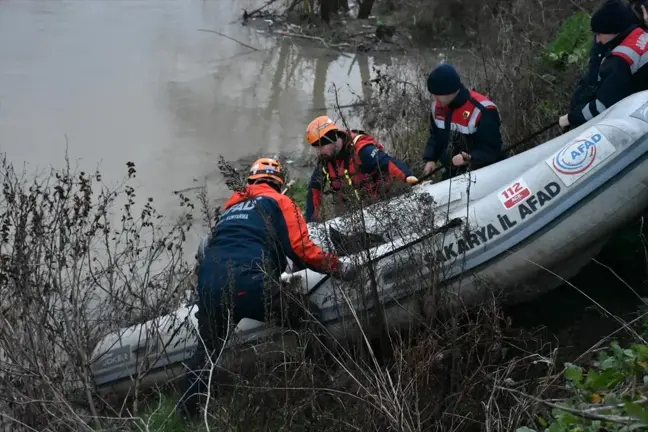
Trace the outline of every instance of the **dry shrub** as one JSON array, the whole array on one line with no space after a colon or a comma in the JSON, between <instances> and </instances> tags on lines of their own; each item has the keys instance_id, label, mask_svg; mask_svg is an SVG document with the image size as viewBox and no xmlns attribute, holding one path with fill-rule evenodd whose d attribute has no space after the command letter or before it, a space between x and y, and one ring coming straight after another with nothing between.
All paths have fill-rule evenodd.
<instances>
[{"instance_id":1,"label":"dry shrub","mask_svg":"<svg viewBox=\"0 0 648 432\"><path fill-rule=\"evenodd\" d=\"M182 244L191 222L190 214L183 215L178 222L169 224L153 207L152 198L138 204L134 188L128 184L136 173L134 164L129 162L127 179L113 189L103 184L101 173L90 174L73 170L68 161L64 169L30 177L24 172L17 172L5 158L0 164L2 191L0 199L0 287L2 310L0 325L0 410L3 422L18 431L22 427L32 430L87 430L124 423L109 411L99 416L102 401L96 395L90 378L91 354L96 342L107 333L166 313L175 308L184 294L190 269L184 260ZM181 205L191 205L183 198Z\"/></svg>"},{"instance_id":2,"label":"dry shrub","mask_svg":"<svg viewBox=\"0 0 648 432\"><path fill-rule=\"evenodd\" d=\"M111 192L105 187L97 194L99 179L66 169L49 177L28 181L18 178L7 163L2 170L4 189L2 205L2 295L6 303L0 335L0 347L4 353L2 390L3 420L19 431L19 424L38 430L156 430L139 409L151 400L137 391L139 375L135 376L132 403L118 408L102 403L88 378L91 351L102 334L163 314L176 307L190 269L182 259L182 242L191 218L186 214L179 223L166 226L149 202L136 211L134 192L126 185ZM208 397L205 429L268 430L286 428L290 430L483 430L501 430L501 425L517 425L527 413L527 402L515 399L499 387L512 386L526 394L537 394L543 386L528 378L549 373L554 363L536 341L515 332L501 315L492 290L486 289L486 302L470 306L448 302L438 282L441 272L423 273L420 259L435 248L435 238L401 254L403 268L392 276L401 281L403 299L414 284L424 282L423 292L437 296L414 317L410 327L385 335L380 314L368 315L360 311L375 301L377 271L362 274L360 282L340 291L342 308L351 308L366 336L352 337L340 344L332 342L321 328L311 326L291 347L289 337L256 353L252 368L237 349L227 354L231 361L226 371L210 363L216 384ZM344 221L361 233L373 219L375 232L406 235L430 229L430 203L404 198L411 211L394 213L388 203L372 207L364 220L352 214ZM111 211L121 197L124 207L123 217ZM221 166L233 178L239 173ZM185 196L180 204L193 206Z\"/></svg>"},{"instance_id":3,"label":"dry shrub","mask_svg":"<svg viewBox=\"0 0 648 432\"><path fill-rule=\"evenodd\" d=\"M298 350L296 355L285 352L268 357L257 355L255 371L234 377L236 369L230 369L230 380L214 387L210 396L207 425L214 430L228 429L245 430L320 430L324 431L353 430L453 431L466 430L510 430L531 416L528 402L513 397L509 391L498 387L512 388L527 394L536 394L544 390L543 382L533 379L553 373L554 359L537 354L543 351L536 340L515 333L494 307L487 306L459 309L450 314L427 321L418 332L395 333L392 337L392 358L387 358L372 344L360 341L348 348L340 347L314 359Z\"/></svg>"}]
</instances>

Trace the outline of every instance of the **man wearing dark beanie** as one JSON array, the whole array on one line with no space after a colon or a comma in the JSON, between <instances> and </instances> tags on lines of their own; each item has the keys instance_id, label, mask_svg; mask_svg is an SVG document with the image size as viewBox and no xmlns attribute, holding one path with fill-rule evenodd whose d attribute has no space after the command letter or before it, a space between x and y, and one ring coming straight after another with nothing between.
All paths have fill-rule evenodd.
<instances>
[{"instance_id":1,"label":"man wearing dark beanie","mask_svg":"<svg viewBox=\"0 0 648 432\"><path fill-rule=\"evenodd\" d=\"M500 118L496 105L485 96L475 91L467 89L462 83L459 75L452 65L442 64L434 69L429 75L427 81L427 89L433 96L432 109L430 117L430 135L425 147L423 158L426 163L423 174L431 174L436 168L437 161L446 169L443 179L448 179L464 172L469 168L476 169L489 165L499 160L501 155L502 140L500 130Z\"/></svg>"},{"instance_id":2,"label":"man wearing dark beanie","mask_svg":"<svg viewBox=\"0 0 648 432\"><path fill-rule=\"evenodd\" d=\"M559 123L562 128L570 127L574 128L588 121L627 96L635 92L648 89L648 33L637 24L637 18L630 8L619 0L607 0L591 17L590 25L597 43L601 44L604 54L600 63L598 78L595 91L588 99L579 104L572 104L569 113L559 117Z\"/></svg>"},{"instance_id":3,"label":"man wearing dark beanie","mask_svg":"<svg viewBox=\"0 0 648 432\"><path fill-rule=\"evenodd\" d=\"M597 42L597 37L594 35L592 48L591 49L589 62L587 70L581 78L572 96L569 109L573 109L577 105L587 102L590 102L598 84L599 67L602 59L609 51L607 47ZM629 0L628 6L634 15L634 19L636 24L644 29L648 29L648 0Z\"/></svg>"}]
</instances>

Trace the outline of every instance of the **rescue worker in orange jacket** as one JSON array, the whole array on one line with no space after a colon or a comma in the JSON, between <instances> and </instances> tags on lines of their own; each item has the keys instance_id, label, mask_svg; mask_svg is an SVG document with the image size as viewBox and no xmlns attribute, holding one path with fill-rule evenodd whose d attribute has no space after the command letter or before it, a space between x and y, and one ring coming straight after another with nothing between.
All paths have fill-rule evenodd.
<instances>
[{"instance_id":1,"label":"rescue worker in orange jacket","mask_svg":"<svg viewBox=\"0 0 648 432\"><path fill-rule=\"evenodd\" d=\"M355 196L359 198L358 188L362 188L374 198L378 198L379 191L382 184L391 182L395 179L414 185L418 180L407 165L386 153L382 144L371 136L360 130L341 130L332 119L325 115L315 118L308 126L306 132L306 142L319 152L319 162L312 175L308 187L306 206L306 221L318 220L321 201L321 194L325 185L329 184L332 189L339 192L344 184L351 185L355 190Z\"/></svg>"},{"instance_id":2,"label":"rescue worker in orange jacket","mask_svg":"<svg viewBox=\"0 0 648 432\"><path fill-rule=\"evenodd\" d=\"M292 327L300 327L302 318L318 317L317 308L310 304L310 314L289 298L281 295L279 280L286 266L288 256L296 265L335 276L345 280L352 279L358 271L352 263L341 261L335 254L327 253L312 241L305 221L299 208L291 198L279 192L285 181L285 175L280 162L269 158L261 158L252 165L248 178L248 184L245 189L234 193L224 205L224 210L206 243L200 245L197 292L198 296L198 310L196 314L199 334L205 345L199 341L197 351L188 364L189 370L185 376L186 391L179 404L179 414L184 417L193 417L198 410L197 394L203 390L204 378L198 370L204 369L206 352L218 356L221 344L220 337L225 337L228 325L228 310L231 314L232 330L243 317L261 321L266 321L266 306L275 313L277 319L284 315L284 321L278 321L279 326L288 324ZM281 303L290 303L288 314L282 314L277 311ZM224 304L231 307L224 310Z\"/></svg>"},{"instance_id":3,"label":"rescue worker in orange jacket","mask_svg":"<svg viewBox=\"0 0 648 432\"><path fill-rule=\"evenodd\" d=\"M602 50L606 53L602 58L599 68L597 87L589 99L572 107L569 112L559 118L559 125L563 128L575 128L595 117L630 94L648 89L648 32L641 27L631 9L625 4L618 0L608 0L593 14L590 20L590 27L596 38L597 43L602 44Z\"/></svg>"},{"instance_id":4,"label":"rescue worker in orange jacket","mask_svg":"<svg viewBox=\"0 0 648 432\"><path fill-rule=\"evenodd\" d=\"M467 89L462 83L459 75L452 65L443 64L436 67L428 76L427 87L433 98L430 116L430 135L424 150L423 159L426 163L423 173L430 174L437 169L436 161L446 169L443 176L444 180L465 172L469 168L473 170L495 163L502 158L502 139L500 129L500 118L496 105L485 96L475 91Z\"/></svg>"}]
</instances>

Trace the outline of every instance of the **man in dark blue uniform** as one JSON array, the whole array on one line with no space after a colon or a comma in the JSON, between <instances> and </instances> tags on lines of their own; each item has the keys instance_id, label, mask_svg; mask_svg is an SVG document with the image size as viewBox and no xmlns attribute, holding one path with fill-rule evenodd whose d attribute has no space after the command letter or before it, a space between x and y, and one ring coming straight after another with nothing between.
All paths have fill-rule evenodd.
<instances>
[{"instance_id":1,"label":"man in dark blue uniform","mask_svg":"<svg viewBox=\"0 0 648 432\"><path fill-rule=\"evenodd\" d=\"M605 110L631 94L648 88L648 65L646 61L646 42L648 42L648 33L640 26L643 22L631 8L619 0L608 0L592 16L590 23L597 44L590 62L588 77L582 81L573 98L569 112L559 118L559 123L562 128L575 128L597 116ZM596 79L594 86L590 81L595 75ZM645 9L638 4L640 10L644 13Z\"/></svg>"},{"instance_id":2,"label":"man in dark blue uniform","mask_svg":"<svg viewBox=\"0 0 648 432\"><path fill-rule=\"evenodd\" d=\"M327 253L311 240L306 222L299 208L291 198L279 192L285 180L281 165L275 159L263 158L256 161L251 168L246 189L233 194L224 206L224 211L213 229L207 245L201 245L202 251L198 274L198 310L197 315L200 339L196 353L188 366L189 370L185 376L186 391L179 403L179 413L183 416L193 417L198 411L197 394L203 391L205 378L203 372L207 351L212 358L218 357L223 338L245 317L260 321L267 321L266 311L275 312L274 320L281 326L300 327L304 319L318 319L316 308L306 300L310 307L305 309L287 297L281 296L279 278L287 265L287 256L297 265L349 280L355 277L356 269L351 263L343 262L334 254ZM287 314L280 314L279 305L289 304Z\"/></svg>"},{"instance_id":3,"label":"man in dark blue uniform","mask_svg":"<svg viewBox=\"0 0 648 432\"><path fill-rule=\"evenodd\" d=\"M437 160L446 170L443 178L447 179L464 172L469 168L474 170L494 163L501 159L502 139L500 131L500 119L497 107L487 96L466 88L462 83L459 75L453 66L445 63L434 69L428 76L427 84L428 90L434 97L430 117L430 135L425 147L423 158L426 163L423 173L428 174L436 170Z\"/></svg>"},{"instance_id":4,"label":"man in dark blue uniform","mask_svg":"<svg viewBox=\"0 0 648 432\"><path fill-rule=\"evenodd\" d=\"M574 92L570 103L569 110L573 110L577 106L591 101L596 90L598 82L599 68L603 57L609 53L610 47L606 45L599 43L595 34L593 40L588 67L579 82ZM635 23L645 29L648 29L648 0L631 0L628 5L634 16Z\"/></svg>"}]
</instances>

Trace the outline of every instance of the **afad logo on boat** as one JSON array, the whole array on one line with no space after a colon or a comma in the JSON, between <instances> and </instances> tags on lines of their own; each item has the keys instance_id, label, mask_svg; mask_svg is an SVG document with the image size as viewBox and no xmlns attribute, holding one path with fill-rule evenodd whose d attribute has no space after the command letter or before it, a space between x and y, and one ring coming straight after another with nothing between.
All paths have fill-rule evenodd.
<instances>
[{"instance_id":1,"label":"afad logo on boat","mask_svg":"<svg viewBox=\"0 0 648 432\"><path fill-rule=\"evenodd\" d=\"M597 148L596 144L603 138L599 132L585 139L578 139L558 152L553 161L553 166L555 170L563 174L570 175L574 175L582 173L588 170L594 163L596 158Z\"/></svg>"},{"instance_id":2,"label":"afad logo on boat","mask_svg":"<svg viewBox=\"0 0 648 432\"><path fill-rule=\"evenodd\" d=\"M565 185L569 186L575 182L593 168L616 151L615 147L595 126L587 130L581 136L565 146L546 161L547 165L551 168Z\"/></svg>"}]
</instances>

